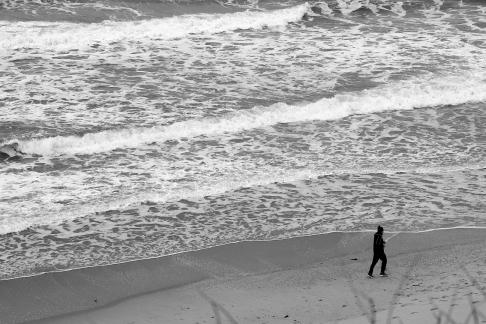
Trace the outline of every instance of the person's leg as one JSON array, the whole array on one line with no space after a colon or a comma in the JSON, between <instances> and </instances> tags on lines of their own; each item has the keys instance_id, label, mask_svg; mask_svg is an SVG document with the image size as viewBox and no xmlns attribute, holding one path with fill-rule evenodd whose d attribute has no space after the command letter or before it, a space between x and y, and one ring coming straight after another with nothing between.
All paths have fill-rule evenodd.
<instances>
[{"instance_id":1,"label":"person's leg","mask_svg":"<svg viewBox=\"0 0 486 324\"><path fill-rule=\"evenodd\" d=\"M381 274L385 274L386 267L387 263L387 258L384 252L381 256L381 262L382 260L381 269Z\"/></svg>"},{"instance_id":2,"label":"person's leg","mask_svg":"<svg viewBox=\"0 0 486 324\"><path fill-rule=\"evenodd\" d=\"M369 270L368 275L372 276L373 272L373 270L375 266L379 259L379 255L375 254L373 254L373 258L372 263Z\"/></svg>"}]
</instances>

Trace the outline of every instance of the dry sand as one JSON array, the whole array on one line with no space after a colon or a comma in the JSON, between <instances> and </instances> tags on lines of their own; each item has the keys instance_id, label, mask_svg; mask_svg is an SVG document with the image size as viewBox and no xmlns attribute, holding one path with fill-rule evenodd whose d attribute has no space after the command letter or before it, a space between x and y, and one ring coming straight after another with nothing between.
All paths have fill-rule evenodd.
<instances>
[{"instance_id":1,"label":"dry sand","mask_svg":"<svg viewBox=\"0 0 486 324\"><path fill-rule=\"evenodd\" d=\"M39 324L82 323L96 324L149 323L233 323L368 323L372 315L378 317L378 323L385 323L388 317L396 323L437 323L433 316L453 305L450 315L462 324L471 313L471 303L478 312L478 323L486 323L486 308L485 297L478 288L486 289L486 229L452 229L417 233L402 233L393 237L387 244L390 277L369 279L365 276L371 260L372 233L334 233L269 242L243 242L171 256L110 266L89 268L0 282L0 323L20 323L29 320ZM377 314L371 312L371 299ZM390 313L390 304L395 305Z\"/></svg>"}]
</instances>

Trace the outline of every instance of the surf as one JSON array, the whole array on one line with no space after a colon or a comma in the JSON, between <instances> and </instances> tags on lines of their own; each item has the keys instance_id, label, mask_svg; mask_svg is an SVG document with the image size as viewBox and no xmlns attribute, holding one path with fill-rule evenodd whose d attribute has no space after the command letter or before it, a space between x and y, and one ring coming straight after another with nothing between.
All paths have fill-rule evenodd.
<instances>
[{"instance_id":1,"label":"surf","mask_svg":"<svg viewBox=\"0 0 486 324\"><path fill-rule=\"evenodd\" d=\"M107 46L114 43L129 42L141 42L166 40L195 35L213 34L217 33L248 29L260 29L286 26L287 24L300 21L310 9L309 3L305 3L300 5L288 8L268 11L246 11L223 14L206 14L184 15L158 19L151 19L135 21L105 21L101 23L92 23L44 22L22 22L12 23L0 29L0 50L8 51L25 48L52 51L62 51L80 49L89 49L90 47Z\"/></svg>"},{"instance_id":2,"label":"surf","mask_svg":"<svg viewBox=\"0 0 486 324\"><path fill-rule=\"evenodd\" d=\"M315 102L297 105L282 103L277 103L267 107L258 106L251 109L225 115L218 118L206 118L182 121L168 125L145 128L135 128L108 130L95 133L89 133L82 136L60 136L27 140L15 140L19 145L20 150L26 153L47 156L74 155L79 154L93 154L111 151L117 149L134 148L155 142L160 142L183 138L191 138L199 136L216 136L228 133L236 133L251 129L268 127L281 123L287 123L306 122L314 120L334 120L360 114L370 114L396 110L408 110L417 108L443 106L486 101L486 83L484 76L470 73L460 76L438 77L420 80L416 79L396 82L357 92L341 93L329 98L323 98Z\"/></svg>"}]
</instances>

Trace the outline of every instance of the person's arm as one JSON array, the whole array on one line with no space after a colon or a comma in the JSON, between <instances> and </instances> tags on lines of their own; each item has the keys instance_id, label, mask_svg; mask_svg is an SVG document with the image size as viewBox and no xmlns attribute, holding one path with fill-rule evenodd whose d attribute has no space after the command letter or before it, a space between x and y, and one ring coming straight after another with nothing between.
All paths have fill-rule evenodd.
<instances>
[{"instance_id":1,"label":"person's arm","mask_svg":"<svg viewBox=\"0 0 486 324\"><path fill-rule=\"evenodd\" d=\"M374 238L374 247L376 250L380 250L384 249L384 241L381 235L376 234Z\"/></svg>"},{"instance_id":2,"label":"person's arm","mask_svg":"<svg viewBox=\"0 0 486 324\"><path fill-rule=\"evenodd\" d=\"M377 250L375 249L379 249L383 246L380 243L380 241L381 237L377 234L375 234L374 237L374 249Z\"/></svg>"}]
</instances>

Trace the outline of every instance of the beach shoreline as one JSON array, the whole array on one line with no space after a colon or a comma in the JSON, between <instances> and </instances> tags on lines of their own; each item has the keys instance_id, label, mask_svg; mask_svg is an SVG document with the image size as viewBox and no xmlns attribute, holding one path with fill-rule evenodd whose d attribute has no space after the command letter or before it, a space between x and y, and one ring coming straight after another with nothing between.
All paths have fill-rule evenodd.
<instances>
[{"instance_id":1,"label":"beach shoreline","mask_svg":"<svg viewBox=\"0 0 486 324\"><path fill-rule=\"evenodd\" d=\"M325 300L330 290L339 300L342 296L346 302L341 310L330 304L324 313L314 304L301 317L307 314L307 319L302 319L301 323L317 323L319 318L332 321L363 316L356 308L354 298L350 292L349 282L367 285L366 291L373 293L376 289L369 283L386 284L387 295L399 283L404 272L414 262L414 269L420 272L441 263L444 258L452 260L448 267L459 273L456 263L476 269L479 259L470 258L461 250L474 251L485 256L486 238L486 228L456 228L414 233L387 234L394 237L387 243L387 253L392 274L391 278L366 279L365 275L371 258L371 232L332 233L271 241L251 241L234 243L180 254L107 266L94 267L1 281L0 294L2 323L84 323L83 318L102 318L104 323L116 323L121 313L119 308L132 309L129 313L142 323L163 323L173 317L173 321L184 323L196 323L198 317L208 323L215 322L211 303L202 296L213 296L214 300L228 302L233 298L238 299L238 305L248 305L229 309L239 324L260 320L250 316L248 308L258 297L266 301L258 316L262 318L286 304L282 300L285 296L301 309L308 307L307 303L299 302L298 298L310 299L317 294L323 295L321 300ZM160 311L143 311L141 305L148 306L161 302L172 307L161 306ZM175 303L189 305L187 312L170 312ZM422 254L435 256L436 261L431 262L431 256L422 261L412 261ZM291 288L274 284L281 281L294 283ZM261 290L252 283L264 279ZM386 296L379 295L377 301L386 300ZM272 316L260 322L272 322ZM151 314L153 321L147 319L147 314ZM327 293L313 291L320 288ZM449 286L456 285L450 278ZM282 280L290 276L293 280Z\"/></svg>"}]
</instances>

